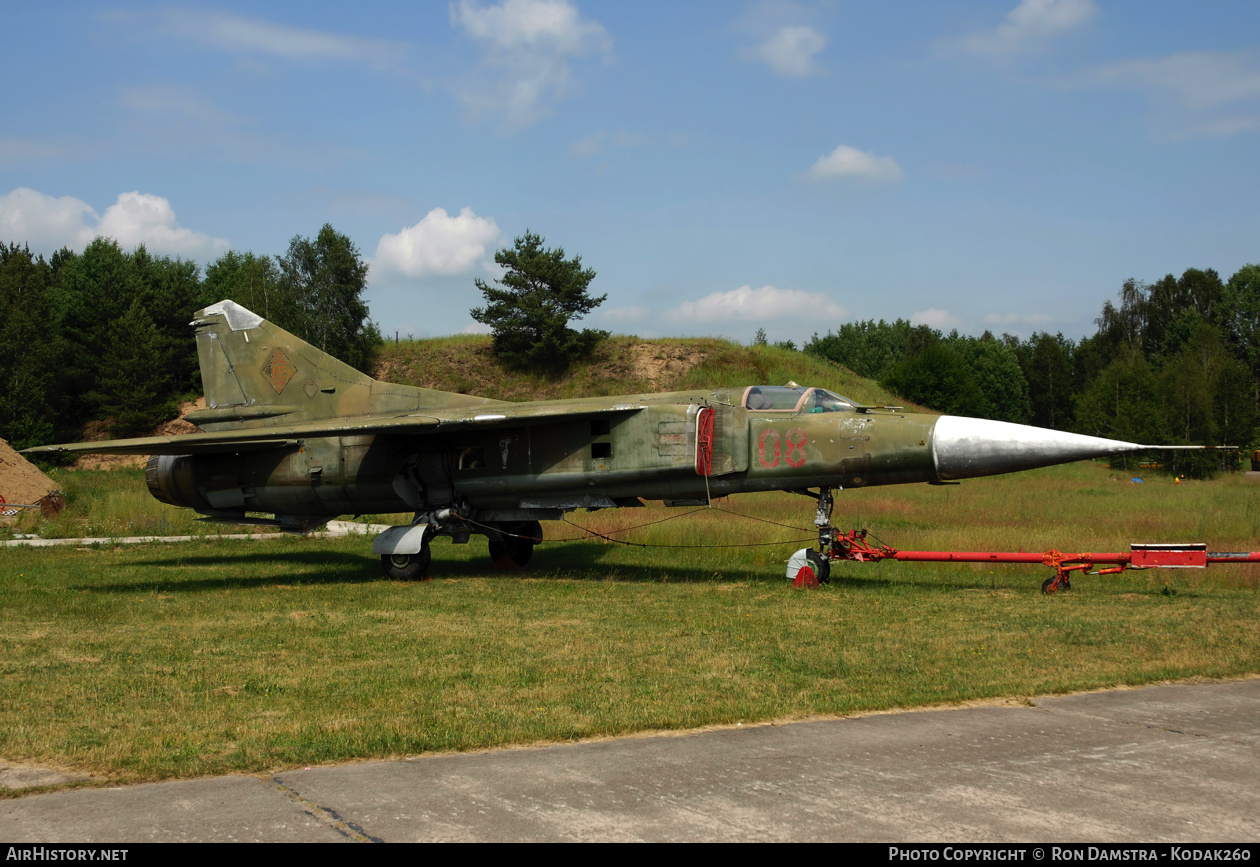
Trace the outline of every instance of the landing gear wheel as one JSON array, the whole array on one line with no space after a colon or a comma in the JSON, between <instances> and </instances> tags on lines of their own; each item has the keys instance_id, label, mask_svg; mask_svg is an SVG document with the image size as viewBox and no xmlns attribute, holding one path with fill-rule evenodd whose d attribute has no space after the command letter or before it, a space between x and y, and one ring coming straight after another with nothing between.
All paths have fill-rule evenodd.
<instances>
[{"instance_id":1,"label":"landing gear wheel","mask_svg":"<svg viewBox=\"0 0 1260 867\"><path fill-rule=\"evenodd\" d=\"M817 551L810 549L806 555L812 568L817 581L821 585L829 584L830 580L830 561Z\"/></svg>"},{"instance_id":2,"label":"landing gear wheel","mask_svg":"<svg viewBox=\"0 0 1260 867\"><path fill-rule=\"evenodd\" d=\"M489 542L489 553L491 561L503 568L520 568L525 566L532 557L535 541L543 539L541 525L536 520L526 522L507 522L499 528L502 535L498 541L492 537Z\"/></svg>"},{"instance_id":3,"label":"landing gear wheel","mask_svg":"<svg viewBox=\"0 0 1260 867\"><path fill-rule=\"evenodd\" d=\"M382 564L385 575L392 580L407 581L422 579L426 577L431 558L431 554L429 546L426 541L418 554L389 554L381 556Z\"/></svg>"},{"instance_id":4,"label":"landing gear wheel","mask_svg":"<svg viewBox=\"0 0 1260 867\"><path fill-rule=\"evenodd\" d=\"M1070 582L1066 575L1061 578L1057 576L1052 577L1045 580L1042 585L1042 593L1048 595L1056 593L1060 589L1067 591L1071 589Z\"/></svg>"}]
</instances>

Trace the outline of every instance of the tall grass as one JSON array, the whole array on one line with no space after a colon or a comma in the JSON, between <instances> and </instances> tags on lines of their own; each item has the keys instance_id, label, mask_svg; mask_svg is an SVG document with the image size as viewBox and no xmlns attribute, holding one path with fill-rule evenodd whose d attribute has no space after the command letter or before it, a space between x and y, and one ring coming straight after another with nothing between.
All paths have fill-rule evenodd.
<instances>
[{"instance_id":1,"label":"tall grass","mask_svg":"<svg viewBox=\"0 0 1260 867\"><path fill-rule=\"evenodd\" d=\"M66 508L54 517L43 517L37 509L20 512L14 524L0 528L0 539L15 533L32 533L44 538L120 537L154 535L213 535L245 532L239 527L197 522L198 515L191 510L169 506L154 499L147 490L144 470L140 468L123 468L104 470L75 470L64 468L52 468L47 473L65 496Z\"/></svg>"}]
</instances>

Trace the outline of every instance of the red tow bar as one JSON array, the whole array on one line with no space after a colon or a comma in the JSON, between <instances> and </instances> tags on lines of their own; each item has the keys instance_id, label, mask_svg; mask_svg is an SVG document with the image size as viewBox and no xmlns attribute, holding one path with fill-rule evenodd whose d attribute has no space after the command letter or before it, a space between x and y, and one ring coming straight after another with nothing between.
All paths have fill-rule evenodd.
<instances>
[{"instance_id":1,"label":"red tow bar","mask_svg":"<svg viewBox=\"0 0 1260 867\"><path fill-rule=\"evenodd\" d=\"M1061 589L1070 589L1070 577L1073 572L1092 574L1113 574L1132 569L1161 568L1205 568L1211 563L1260 563L1260 552L1209 552L1205 543L1132 544L1130 552L1110 553L1064 553L1053 549L1044 553L994 552L900 551L889 546L869 544L866 529L842 533L832 527L822 533L828 559L834 561L876 562L888 559L909 562L971 562L1039 564L1055 569L1055 574L1041 585L1043 593L1052 594ZM1099 564L1110 567L1093 571ZM828 534L831 544L826 544Z\"/></svg>"}]
</instances>

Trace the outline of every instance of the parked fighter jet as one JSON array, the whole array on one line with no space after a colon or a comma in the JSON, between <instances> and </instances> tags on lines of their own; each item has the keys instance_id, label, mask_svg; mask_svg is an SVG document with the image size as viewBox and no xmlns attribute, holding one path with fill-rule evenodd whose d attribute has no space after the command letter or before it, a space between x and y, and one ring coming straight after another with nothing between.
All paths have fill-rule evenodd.
<instances>
[{"instance_id":1,"label":"parked fighter jet","mask_svg":"<svg viewBox=\"0 0 1260 867\"><path fill-rule=\"evenodd\" d=\"M187 415L204 433L36 447L25 453L150 454L145 480L152 495L166 504L192 508L211 521L274 526L297 533L308 533L341 514L415 512L413 523L388 529L374 541L386 575L400 580L422 577L429 567L431 538L450 535L459 544L475 533L489 537L490 558L524 565L542 534L540 520L555 520L569 510L641 506L643 497L676 506L704 504L711 498L752 491L792 490L817 497L820 530L834 489L915 482L936 484L1151 448L1141 445L995 421L902 412L895 408L865 406L829 391L792 384L521 403L506 402L375 381L230 300L199 310L194 322L207 408Z\"/></svg>"}]
</instances>

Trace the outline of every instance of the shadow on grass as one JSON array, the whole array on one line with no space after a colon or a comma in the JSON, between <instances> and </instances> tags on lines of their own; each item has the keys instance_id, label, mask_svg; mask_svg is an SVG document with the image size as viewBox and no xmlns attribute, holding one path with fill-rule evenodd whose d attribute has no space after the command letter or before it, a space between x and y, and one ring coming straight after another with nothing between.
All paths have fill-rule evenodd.
<instances>
[{"instance_id":1,"label":"shadow on grass","mask_svg":"<svg viewBox=\"0 0 1260 867\"><path fill-rule=\"evenodd\" d=\"M1041 583L1052 574L1048 569L1040 571L1032 567L1017 579L1008 574L996 581L985 575L963 568L935 568L934 573L926 572L934 566L925 566L917 571L898 570L878 574L879 564L869 564L868 570L859 565L848 564L841 566L833 564L831 576L832 586L871 590L893 590L936 593L955 593L961 591L987 591L1036 592L1039 596Z\"/></svg>"},{"instance_id":2,"label":"shadow on grass","mask_svg":"<svg viewBox=\"0 0 1260 867\"><path fill-rule=\"evenodd\" d=\"M576 540L570 543L539 546L525 569L500 569L490 562L484 547L458 549L449 544L435 545L428 576L433 579L466 579L695 584L751 583L766 586L787 585L781 564L733 563L715 548L712 563L661 564L659 551ZM75 590L102 593L143 593L159 591L203 592L235 588L246 589L291 585L358 585L393 582L384 576L379 559L367 549L362 553L318 549L246 550L236 549L190 555L177 553L127 562L126 568L152 569L156 572L133 580L74 585ZM1045 575L1034 569L1014 580L1009 574L998 578L964 569L925 571L881 568L879 564L834 564L830 590L945 593L998 590L1037 592ZM208 576L203 570L224 570ZM639 551L644 560L635 563Z\"/></svg>"},{"instance_id":3,"label":"shadow on grass","mask_svg":"<svg viewBox=\"0 0 1260 867\"><path fill-rule=\"evenodd\" d=\"M177 573L125 582L74 585L72 589L90 592L151 592L157 589L164 590L204 591L271 586L279 584L361 584L385 580L378 559L349 554L321 551L298 551L281 554L261 552L234 552L217 555L187 556L131 561L127 567L178 569L235 566L248 573L215 577L188 577ZM258 574L269 566L273 569L266 574ZM275 566L288 567L276 570Z\"/></svg>"},{"instance_id":4,"label":"shadow on grass","mask_svg":"<svg viewBox=\"0 0 1260 867\"><path fill-rule=\"evenodd\" d=\"M384 576L379 559L369 549L363 554L317 550L288 550L281 552L231 550L220 553L180 554L129 561L124 568L157 570L154 575L133 580L73 585L73 589L98 593L149 593L157 590L199 592L238 588L245 589L289 585L350 585L394 582ZM498 569L481 550L449 560L452 545L437 546L428 572L431 579L472 579L650 583L781 583L780 568L728 563L715 557L713 567L683 567L627 562L621 548L587 541L539 548L524 569ZM210 575L196 573L206 569L232 570L232 574Z\"/></svg>"},{"instance_id":5,"label":"shadow on grass","mask_svg":"<svg viewBox=\"0 0 1260 867\"><path fill-rule=\"evenodd\" d=\"M635 552L642 552L643 559L659 558L658 549L606 544L599 542L575 541L537 548L532 559L524 570L496 574L595 582L605 581L690 584L750 582L774 584L786 580L780 565L733 564L724 558L721 549L713 549L712 564L664 565L647 562L634 562Z\"/></svg>"}]
</instances>

